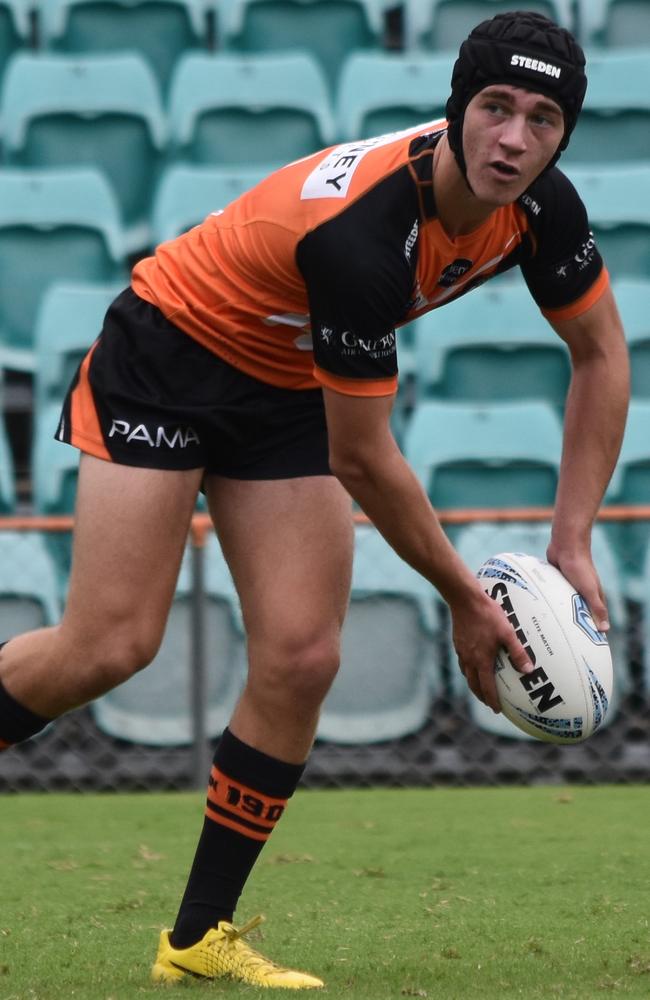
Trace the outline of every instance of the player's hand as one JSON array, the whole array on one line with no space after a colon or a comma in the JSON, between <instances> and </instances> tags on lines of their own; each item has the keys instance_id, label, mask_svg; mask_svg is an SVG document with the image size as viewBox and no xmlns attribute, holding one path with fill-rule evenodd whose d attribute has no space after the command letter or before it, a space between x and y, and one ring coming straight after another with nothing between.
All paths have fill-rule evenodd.
<instances>
[{"instance_id":1,"label":"player's hand","mask_svg":"<svg viewBox=\"0 0 650 1000\"><path fill-rule=\"evenodd\" d=\"M589 551L566 553L552 540L547 549L547 560L560 571L585 600L589 607L594 622L599 631L607 632L610 626L607 603L601 583L595 568Z\"/></svg>"},{"instance_id":2,"label":"player's hand","mask_svg":"<svg viewBox=\"0 0 650 1000\"><path fill-rule=\"evenodd\" d=\"M489 597L478 584L472 598L450 607L452 619L452 636L461 669L473 694L496 713L501 711L495 680L495 659L500 648L505 648L513 666L522 673L528 673L535 669L501 606Z\"/></svg>"}]
</instances>

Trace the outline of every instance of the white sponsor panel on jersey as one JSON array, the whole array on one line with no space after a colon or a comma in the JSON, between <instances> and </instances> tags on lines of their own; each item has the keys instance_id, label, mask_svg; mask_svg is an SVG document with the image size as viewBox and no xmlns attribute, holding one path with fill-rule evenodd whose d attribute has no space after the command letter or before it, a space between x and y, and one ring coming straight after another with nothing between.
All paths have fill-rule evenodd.
<instances>
[{"instance_id":1,"label":"white sponsor panel on jersey","mask_svg":"<svg viewBox=\"0 0 650 1000\"><path fill-rule=\"evenodd\" d=\"M301 193L301 200L325 198L345 198L355 172L364 157L371 151L411 135L415 135L421 132L425 134L427 129L433 130L441 125L444 120L436 120L407 129L363 140L341 144L333 149L306 178Z\"/></svg>"}]
</instances>

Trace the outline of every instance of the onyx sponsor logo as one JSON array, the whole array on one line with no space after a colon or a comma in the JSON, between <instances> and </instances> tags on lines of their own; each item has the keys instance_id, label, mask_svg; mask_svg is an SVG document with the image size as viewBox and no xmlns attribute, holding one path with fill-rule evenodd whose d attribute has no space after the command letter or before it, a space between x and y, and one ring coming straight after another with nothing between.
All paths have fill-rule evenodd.
<instances>
[{"instance_id":1,"label":"onyx sponsor logo","mask_svg":"<svg viewBox=\"0 0 650 1000\"><path fill-rule=\"evenodd\" d=\"M394 354L396 349L396 337L394 331L376 339L363 338L346 329L341 336L341 340L343 347L343 355L351 357L364 353L374 359L383 358Z\"/></svg>"},{"instance_id":2,"label":"onyx sponsor logo","mask_svg":"<svg viewBox=\"0 0 650 1000\"><path fill-rule=\"evenodd\" d=\"M567 278L570 272L580 272L587 268L593 260L596 253L596 242L593 233L590 232L587 239L582 243L577 252L570 260L563 262L555 266L555 273L558 278Z\"/></svg>"},{"instance_id":3,"label":"onyx sponsor logo","mask_svg":"<svg viewBox=\"0 0 650 1000\"><path fill-rule=\"evenodd\" d=\"M574 256L574 260L578 266L578 271L581 271L591 263L596 251L596 244L593 232L590 231L588 238L581 246L578 251Z\"/></svg>"},{"instance_id":4,"label":"onyx sponsor logo","mask_svg":"<svg viewBox=\"0 0 650 1000\"><path fill-rule=\"evenodd\" d=\"M410 262L413 249L417 241L419 229L419 221L416 219L406 241L404 248L404 253L406 260Z\"/></svg>"},{"instance_id":5,"label":"onyx sponsor logo","mask_svg":"<svg viewBox=\"0 0 650 1000\"><path fill-rule=\"evenodd\" d=\"M533 199L529 194L523 194L519 200L521 204L527 207L532 211L535 216L538 216L541 212L541 207L538 202Z\"/></svg>"},{"instance_id":6,"label":"onyx sponsor logo","mask_svg":"<svg viewBox=\"0 0 650 1000\"><path fill-rule=\"evenodd\" d=\"M438 285L447 288L452 286L466 274L473 267L473 261L463 258L456 258L451 264L444 268L438 281Z\"/></svg>"},{"instance_id":7,"label":"onyx sponsor logo","mask_svg":"<svg viewBox=\"0 0 650 1000\"><path fill-rule=\"evenodd\" d=\"M168 447L172 449L177 448L184 448L191 444L200 444L200 439L196 431L190 426L182 426L170 427L158 426L151 429L142 423L134 425L125 420L113 419L109 434L109 438L120 436L126 443L137 442L143 442L152 448Z\"/></svg>"},{"instance_id":8,"label":"onyx sponsor logo","mask_svg":"<svg viewBox=\"0 0 650 1000\"><path fill-rule=\"evenodd\" d=\"M561 68L557 66L547 62L518 54L513 54L511 57L510 66L528 69L549 76L559 80L561 76Z\"/></svg>"}]
</instances>

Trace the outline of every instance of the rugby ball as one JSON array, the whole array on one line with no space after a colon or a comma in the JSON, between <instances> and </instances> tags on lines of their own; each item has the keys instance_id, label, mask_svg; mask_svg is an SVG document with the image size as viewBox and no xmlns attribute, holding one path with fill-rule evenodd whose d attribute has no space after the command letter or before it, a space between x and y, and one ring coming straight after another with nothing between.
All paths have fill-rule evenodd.
<instances>
[{"instance_id":1,"label":"rugby ball","mask_svg":"<svg viewBox=\"0 0 650 1000\"><path fill-rule=\"evenodd\" d=\"M495 555L485 561L476 574L486 593L502 607L534 665L533 673L522 674L513 667L504 648L498 655L495 664L497 689L504 715L522 731L543 741L560 744L571 744L584 741L603 725L611 700L613 685L612 661L607 636L596 628L585 600L554 566L532 555L508 552Z\"/></svg>"}]
</instances>

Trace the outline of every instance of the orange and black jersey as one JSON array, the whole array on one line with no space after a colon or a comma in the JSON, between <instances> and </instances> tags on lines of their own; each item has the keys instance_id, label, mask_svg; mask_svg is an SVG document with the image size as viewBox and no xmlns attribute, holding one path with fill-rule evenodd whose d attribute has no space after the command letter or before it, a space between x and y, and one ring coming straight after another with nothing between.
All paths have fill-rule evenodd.
<instances>
[{"instance_id":1,"label":"orange and black jersey","mask_svg":"<svg viewBox=\"0 0 650 1000\"><path fill-rule=\"evenodd\" d=\"M608 286L608 276L591 234L584 205L568 179L555 167L538 179L516 203L498 209L473 233L450 240L437 217L433 191L433 154L446 126L442 121L397 133L333 147L281 168L231 204L136 265L132 281L135 293L157 306L172 323L237 368L262 381L294 390L327 386L351 395L383 395L395 392L397 381L396 327L463 294L497 274L518 265L537 304L549 318L572 318L586 311Z\"/></svg>"}]
</instances>

